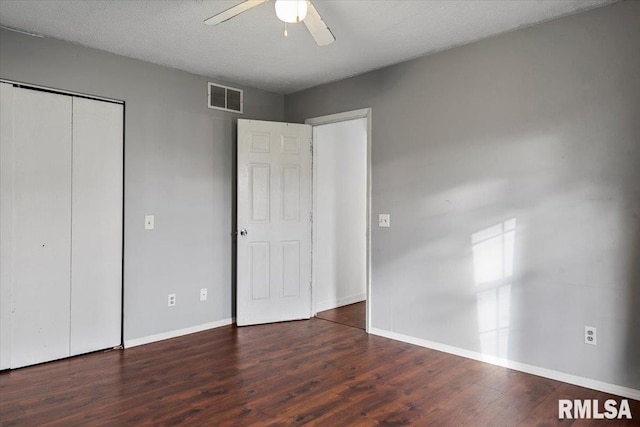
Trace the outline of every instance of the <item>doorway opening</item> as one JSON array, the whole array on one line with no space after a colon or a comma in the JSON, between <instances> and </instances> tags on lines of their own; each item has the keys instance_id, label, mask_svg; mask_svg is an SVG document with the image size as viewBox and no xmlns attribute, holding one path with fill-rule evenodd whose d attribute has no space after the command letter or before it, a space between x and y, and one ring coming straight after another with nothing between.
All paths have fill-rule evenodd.
<instances>
[{"instance_id":1,"label":"doorway opening","mask_svg":"<svg viewBox=\"0 0 640 427\"><path fill-rule=\"evenodd\" d=\"M365 109L310 119L305 122L313 126L313 184L312 299L313 315L323 319L368 330L371 302L369 298L370 178L370 121L371 109Z\"/></svg>"}]
</instances>

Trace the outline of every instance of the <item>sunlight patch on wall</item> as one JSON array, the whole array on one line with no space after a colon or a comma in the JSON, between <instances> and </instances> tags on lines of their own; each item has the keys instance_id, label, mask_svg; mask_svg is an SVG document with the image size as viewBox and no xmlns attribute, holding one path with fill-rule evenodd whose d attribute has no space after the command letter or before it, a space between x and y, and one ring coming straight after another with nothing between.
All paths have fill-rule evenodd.
<instances>
[{"instance_id":1,"label":"sunlight patch on wall","mask_svg":"<svg viewBox=\"0 0 640 427\"><path fill-rule=\"evenodd\" d=\"M479 338L482 353L504 358L508 357L508 344L510 321L511 279L514 269L514 257L516 226L516 218L505 221L477 232L471 235L474 265L474 280L476 288Z\"/></svg>"}]
</instances>

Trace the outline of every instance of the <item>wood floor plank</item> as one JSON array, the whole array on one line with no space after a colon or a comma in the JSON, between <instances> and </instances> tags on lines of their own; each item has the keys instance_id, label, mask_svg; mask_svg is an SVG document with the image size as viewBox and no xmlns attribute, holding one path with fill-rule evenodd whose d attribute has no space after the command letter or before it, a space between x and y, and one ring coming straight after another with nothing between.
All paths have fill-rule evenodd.
<instances>
[{"instance_id":1,"label":"wood floor plank","mask_svg":"<svg viewBox=\"0 0 640 427\"><path fill-rule=\"evenodd\" d=\"M367 334L363 330L320 319L247 327L229 326L134 348L93 354L0 373L0 426L142 425L265 426L314 425L323 426L426 425L467 426L556 425L559 398L607 399L610 395ZM585 421L564 420L561 425L596 425ZM632 401L633 417L640 417L640 402Z\"/></svg>"}]
</instances>

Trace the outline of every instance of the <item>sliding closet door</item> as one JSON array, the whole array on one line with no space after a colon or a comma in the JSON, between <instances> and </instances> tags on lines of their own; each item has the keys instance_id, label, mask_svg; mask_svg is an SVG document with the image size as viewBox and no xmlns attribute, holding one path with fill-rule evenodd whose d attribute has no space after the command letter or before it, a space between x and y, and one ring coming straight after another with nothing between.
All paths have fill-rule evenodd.
<instances>
[{"instance_id":1,"label":"sliding closet door","mask_svg":"<svg viewBox=\"0 0 640 427\"><path fill-rule=\"evenodd\" d=\"M72 97L31 90L13 88L13 137L5 141L3 134L2 144L11 144L13 149L13 161L12 182L2 183L3 188L7 185L12 186L13 198L10 215L12 256L12 299L11 367L15 368L69 356L71 236L71 170ZM3 208L3 219L7 213Z\"/></svg>"},{"instance_id":2,"label":"sliding closet door","mask_svg":"<svg viewBox=\"0 0 640 427\"><path fill-rule=\"evenodd\" d=\"M122 220L123 180L123 105L80 98L73 98L73 135L72 236L71 317L71 356L119 345L121 341Z\"/></svg>"}]
</instances>

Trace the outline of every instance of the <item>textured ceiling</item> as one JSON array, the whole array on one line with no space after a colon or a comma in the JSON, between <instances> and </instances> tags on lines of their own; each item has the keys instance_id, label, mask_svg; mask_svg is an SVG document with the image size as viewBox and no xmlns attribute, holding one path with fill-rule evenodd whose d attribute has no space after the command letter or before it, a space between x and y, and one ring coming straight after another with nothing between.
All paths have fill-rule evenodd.
<instances>
[{"instance_id":1,"label":"textured ceiling","mask_svg":"<svg viewBox=\"0 0 640 427\"><path fill-rule=\"evenodd\" d=\"M285 94L333 81L540 22L615 2L615 0L551 0L445 1L317 0L313 3L336 37L337 41L326 47L317 47L303 24L289 25L289 38L283 38L283 23L277 19L270 1L217 26L205 26L203 20L241 2L194 0L171 1L77 0L0 0L0 25L14 29L40 34L218 79Z\"/></svg>"}]
</instances>

